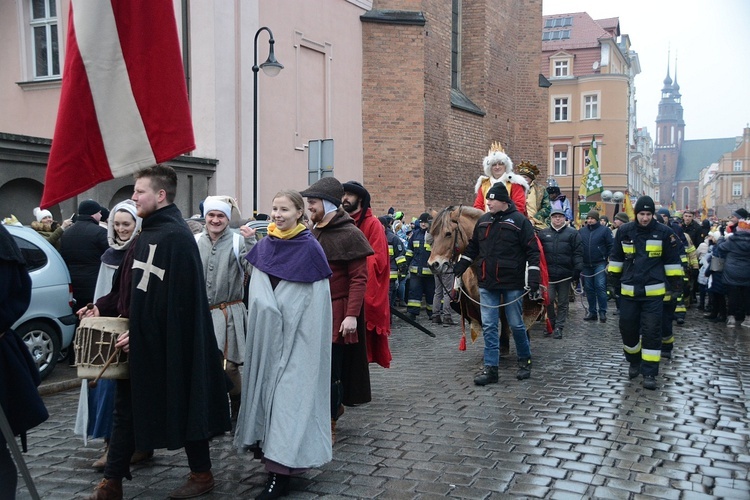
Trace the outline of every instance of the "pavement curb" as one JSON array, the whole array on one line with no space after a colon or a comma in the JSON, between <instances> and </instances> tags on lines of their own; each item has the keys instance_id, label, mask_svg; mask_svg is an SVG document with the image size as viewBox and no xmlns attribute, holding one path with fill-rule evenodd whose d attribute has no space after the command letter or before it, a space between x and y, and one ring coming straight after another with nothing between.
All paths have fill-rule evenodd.
<instances>
[{"instance_id":1,"label":"pavement curb","mask_svg":"<svg viewBox=\"0 0 750 500\"><path fill-rule=\"evenodd\" d=\"M39 390L40 396L44 396L53 394L73 389L80 387L81 382L80 379L72 379L68 380L63 381L40 385Z\"/></svg>"}]
</instances>

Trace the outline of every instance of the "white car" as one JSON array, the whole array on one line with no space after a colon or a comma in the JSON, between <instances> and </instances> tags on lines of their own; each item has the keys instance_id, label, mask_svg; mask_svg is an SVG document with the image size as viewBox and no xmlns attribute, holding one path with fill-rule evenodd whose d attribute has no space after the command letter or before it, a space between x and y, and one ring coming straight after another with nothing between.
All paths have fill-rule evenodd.
<instances>
[{"instance_id":1,"label":"white car","mask_svg":"<svg viewBox=\"0 0 750 500\"><path fill-rule=\"evenodd\" d=\"M59 252L33 229L21 226L5 225L23 254L32 282L32 290L30 304L26 312L12 327L23 339L39 368L41 378L45 378L54 368L59 358L61 350L69 347L74 336L77 319L73 311L74 303L69 272Z\"/></svg>"}]
</instances>

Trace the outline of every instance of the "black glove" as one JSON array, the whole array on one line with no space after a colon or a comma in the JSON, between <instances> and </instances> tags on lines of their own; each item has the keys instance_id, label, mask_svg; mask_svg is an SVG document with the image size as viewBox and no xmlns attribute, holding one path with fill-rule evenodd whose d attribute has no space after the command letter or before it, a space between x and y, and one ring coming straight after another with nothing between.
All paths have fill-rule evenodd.
<instances>
[{"instance_id":1,"label":"black glove","mask_svg":"<svg viewBox=\"0 0 750 500\"><path fill-rule=\"evenodd\" d=\"M607 278L607 287L609 292L612 297L616 298L620 296L620 289L621 289L620 285L621 275L613 273L608 273Z\"/></svg>"},{"instance_id":2,"label":"black glove","mask_svg":"<svg viewBox=\"0 0 750 500\"><path fill-rule=\"evenodd\" d=\"M676 297L683 294L683 277L670 277L668 279L670 288L670 292Z\"/></svg>"},{"instance_id":3,"label":"black glove","mask_svg":"<svg viewBox=\"0 0 750 500\"><path fill-rule=\"evenodd\" d=\"M573 273L572 278L572 282L575 283L579 282L580 278L581 272L580 270L574 270Z\"/></svg>"},{"instance_id":4,"label":"black glove","mask_svg":"<svg viewBox=\"0 0 750 500\"><path fill-rule=\"evenodd\" d=\"M454 265L453 270L455 277L460 278L468 268L470 265L468 261L464 259L459 259L459 261Z\"/></svg>"},{"instance_id":5,"label":"black glove","mask_svg":"<svg viewBox=\"0 0 750 500\"><path fill-rule=\"evenodd\" d=\"M405 263L398 265L398 271L401 276L405 276L407 274L408 270L406 263Z\"/></svg>"},{"instance_id":6,"label":"black glove","mask_svg":"<svg viewBox=\"0 0 750 500\"><path fill-rule=\"evenodd\" d=\"M528 284L531 295L535 293L539 290L540 282L540 271L537 269L528 269Z\"/></svg>"}]
</instances>

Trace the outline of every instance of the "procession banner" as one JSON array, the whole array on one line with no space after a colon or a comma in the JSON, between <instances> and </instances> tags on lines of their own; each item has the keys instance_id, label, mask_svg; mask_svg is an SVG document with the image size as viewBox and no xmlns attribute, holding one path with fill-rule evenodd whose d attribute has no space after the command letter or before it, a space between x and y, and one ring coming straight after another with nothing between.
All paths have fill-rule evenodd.
<instances>
[{"instance_id":1,"label":"procession banner","mask_svg":"<svg viewBox=\"0 0 750 500\"><path fill-rule=\"evenodd\" d=\"M104 181L129 175L143 168L163 162L194 149L195 144L173 4L172 0L71 0L60 102L40 208L45 208L76 195Z\"/></svg>"}]
</instances>

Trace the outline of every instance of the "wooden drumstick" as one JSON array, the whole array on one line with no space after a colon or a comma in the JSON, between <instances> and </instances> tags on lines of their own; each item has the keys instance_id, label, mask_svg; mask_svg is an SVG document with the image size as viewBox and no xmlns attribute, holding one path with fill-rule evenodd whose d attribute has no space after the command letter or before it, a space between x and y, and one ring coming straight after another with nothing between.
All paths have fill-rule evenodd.
<instances>
[{"instance_id":1,"label":"wooden drumstick","mask_svg":"<svg viewBox=\"0 0 750 500\"><path fill-rule=\"evenodd\" d=\"M118 353L120 352L121 348L116 348L115 350L106 362L94 380L90 381L88 385L90 389L91 388L95 388L99 379L101 378L105 371L108 367L114 360Z\"/></svg>"}]
</instances>

